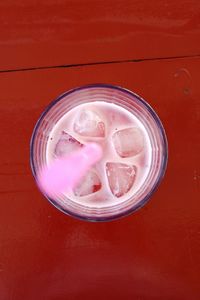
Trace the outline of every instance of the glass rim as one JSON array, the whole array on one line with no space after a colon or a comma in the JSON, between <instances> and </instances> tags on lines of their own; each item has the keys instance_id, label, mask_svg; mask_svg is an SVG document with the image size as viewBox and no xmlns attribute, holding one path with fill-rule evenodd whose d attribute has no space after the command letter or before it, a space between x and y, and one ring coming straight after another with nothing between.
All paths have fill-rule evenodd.
<instances>
[{"instance_id":1,"label":"glass rim","mask_svg":"<svg viewBox=\"0 0 200 300\"><path fill-rule=\"evenodd\" d=\"M41 123L45 116L54 105L60 101L65 97L75 92L76 92L92 88L107 88L113 90L119 91L125 93L134 98L134 101L137 101L141 106L141 104L149 111L155 122L160 132L163 144L163 158L161 164L159 173L152 187L145 197L137 203L127 210L117 213L113 215L105 216L87 216L72 212L68 209L62 207L56 200L52 199L46 195L44 195L50 203L54 206L59 210L65 214L73 217L80 220L96 222L112 221L129 215L136 211L145 205L149 200L151 196L157 189L163 178L165 174L168 160L168 144L166 134L164 128L160 119L157 114L154 110L149 103L148 103L141 97L134 92L126 88L117 85L101 83L93 83L73 88L63 93L50 102L46 107L41 114L34 127L30 142L30 164L33 175L36 181L36 172L34 164L33 156L34 150L34 143L37 131Z\"/></svg>"}]
</instances>

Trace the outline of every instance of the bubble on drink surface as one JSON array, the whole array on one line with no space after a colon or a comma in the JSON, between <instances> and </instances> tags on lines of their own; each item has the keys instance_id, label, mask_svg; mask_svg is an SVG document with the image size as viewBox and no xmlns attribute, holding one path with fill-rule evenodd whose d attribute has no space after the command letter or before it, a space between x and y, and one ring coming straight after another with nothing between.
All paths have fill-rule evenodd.
<instances>
[{"instance_id":1,"label":"bubble on drink surface","mask_svg":"<svg viewBox=\"0 0 200 300\"><path fill-rule=\"evenodd\" d=\"M118 131L114 133L112 138L114 145L115 149L119 156L123 158L127 157L131 157L136 155L141 152L144 146L144 137L143 133L140 128L133 127L132 128L128 128L121 130Z\"/></svg>"},{"instance_id":2,"label":"bubble on drink surface","mask_svg":"<svg viewBox=\"0 0 200 300\"><path fill-rule=\"evenodd\" d=\"M106 171L109 184L111 191L113 195L119 198L126 194L132 187L134 183L136 174L136 167L131 165L129 165L122 163L118 163L108 162L106 165Z\"/></svg>"},{"instance_id":3,"label":"bubble on drink surface","mask_svg":"<svg viewBox=\"0 0 200 300\"><path fill-rule=\"evenodd\" d=\"M98 175L92 170L91 169L83 179L79 185L74 189L74 193L75 195L80 197L82 196L86 196L90 194L92 194L100 190L101 188L101 182Z\"/></svg>"},{"instance_id":4,"label":"bubble on drink surface","mask_svg":"<svg viewBox=\"0 0 200 300\"><path fill-rule=\"evenodd\" d=\"M80 149L83 145L72 136L64 131L62 131L61 134L60 138L57 143L55 147L55 155L58 157L62 157L66 155L68 155L75 151Z\"/></svg>"},{"instance_id":5,"label":"bubble on drink surface","mask_svg":"<svg viewBox=\"0 0 200 300\"><path fill-rule=\"evenodd\" d=\"M76 117L74 123L74 128L75 132L83 136L88 137L104 137L105 135L105 125L101 118L96 112L89 110L82 110Z\"/></svg>"}]
</instances>

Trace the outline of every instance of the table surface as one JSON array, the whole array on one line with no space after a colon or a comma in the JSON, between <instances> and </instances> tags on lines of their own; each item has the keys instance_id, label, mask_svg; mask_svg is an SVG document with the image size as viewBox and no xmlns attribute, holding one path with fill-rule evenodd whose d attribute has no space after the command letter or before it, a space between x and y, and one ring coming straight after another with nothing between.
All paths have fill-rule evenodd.
<instances>
[{"instance_id":1,"label":"table surface","mask_svg":"<svg viewBox=\"0 0 200 300\"><path fill-rule=\"evenodd\" d=\"M200 299L200 184L200 81L200 2L196 0L170 1L143 1L59 0L39 1L35 0L21 1L8 0L0 2L0 105L0 134L2 138L0 170L0 300L45 300L114 299L139 300L170 299L193 300ZM134 91L148 101L157 112L165 127L169 145L169 159L167 171L163 182L147 204L135 214L116 221L105 223L89 223L66 216L51 205L41 194L36 187L29 165L29 144L33 128L39 116L49 102L68 89L90 83L97 82L116 84Z\"/></svg>"}]
</instances>

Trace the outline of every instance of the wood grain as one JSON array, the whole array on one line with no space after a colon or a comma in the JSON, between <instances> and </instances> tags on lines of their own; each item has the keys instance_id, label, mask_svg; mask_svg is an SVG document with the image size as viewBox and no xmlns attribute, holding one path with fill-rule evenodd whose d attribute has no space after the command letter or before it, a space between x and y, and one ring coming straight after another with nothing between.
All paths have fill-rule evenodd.
<instances>
[{"instance_id":1,"label":"wood grain","mask_svg":"<svg viewBox=\"0 0 200 300\"><path fill-rule=\"evenodd\" d=\"M152 58L186 56L200 55L200 42L199 38L200 30L200 4L198 0L167 1L153 0L155 1L121 0L58 0L41 1L35 0L2 0L0 4L0 70L28 68L61 65L80 64L109 61L119 61Z\"/></svg>"}]
</instances>

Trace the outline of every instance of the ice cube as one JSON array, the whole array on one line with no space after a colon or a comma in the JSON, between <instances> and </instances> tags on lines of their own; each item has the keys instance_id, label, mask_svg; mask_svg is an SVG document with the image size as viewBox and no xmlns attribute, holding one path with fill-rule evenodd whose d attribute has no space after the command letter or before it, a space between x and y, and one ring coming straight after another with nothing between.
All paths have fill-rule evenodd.
<instances>
[{"instance_id":1,"label":"ice cube","mask_svg":"<svg viewBox=\"0 0 200 300\"><path fill-rule=\"evenodd\" d=\"M58 157L62 157L65 155L67 155L81 148L83 145L73 137L69 134L62 130L60 138L55 147L55 155Z\"/></svg>"},{"instance_id":2,"label":"ice cube","mask_svg":"<svg viewBox=\"0 0 200 300\"><path fill-rule=\"evenodd\" d=\"M77 186L74 190L75 195L81 197L81 196L85 196L96 192L100 190L101 188L101 182L98 176L94 171L90 170L86 176L85 176L80 185Z\"/></svg>"},{"instance_id":3,"label":"ice cube","mask_svg":"<svg viewBox=\"0 0 200 300\"><path fill-rule=\"evenodd\" d=\"M103 121L102 121L100 117L96 112L89 110L84 110L80 112L75 119L74 126L74 128L75 132L83 136L90 137L104 137L105 135L105 125Z\"/></svg>"},{"instance_id":4,"label":"ice cube","mask_svg":"<svg viewBox=\"0 0 200 300\"><path fill-rule=\"evenodd\" d=\"M119 198L120 197L127 193L132 187L133 186L136 174L136 167L131 165L129 165L122 163L114 163L110 162L106 164L106 171L109 184L111 191L113 195Z\"/></svg>"},{"instance_id":5,"label":"ice cube","mask_svg":"<svg viewBox=\"0 0 200 300\"><path fill-rule=\"evenodd\" d=\"M118 155L124 158L125 157L129 157L134 156L141 152L144 146L144 137L142 131L138 128L134 127L132 128L128 128L121 130L118 131L113 134L113 141L116 151Z\"/></svg>"}]
</instances>

